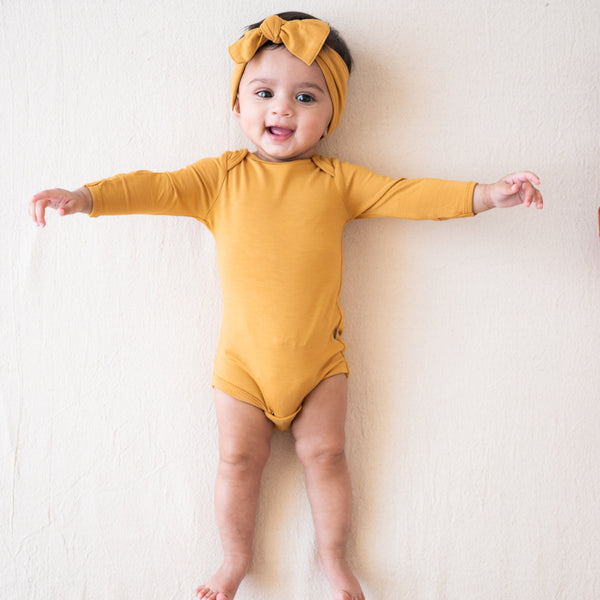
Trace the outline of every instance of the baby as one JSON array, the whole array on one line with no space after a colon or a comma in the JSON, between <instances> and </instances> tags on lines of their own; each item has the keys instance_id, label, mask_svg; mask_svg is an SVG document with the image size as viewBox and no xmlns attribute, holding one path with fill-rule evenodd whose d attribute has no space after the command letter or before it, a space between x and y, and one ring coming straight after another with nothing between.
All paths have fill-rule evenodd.
<instances>
[{"instance_id":1,"label":"baby","mask_svg":"<svg viewBox=\"0 0 600 600\"><path fill-rule=\"evenodd\" d=\"M336 129L344 108L352 59L344 40L324 22L302 13L280 13L254 25L229 50L235 64L231 87L233 114L256 149L227 152L217 158L203 159L179 171L168 173L135 172L92 183L72 192L56 189L35 194L28 207L35 224L45 226L45 208L52 207L62 216L80 212L94 216L138 213L189 216L206 225L215 237L223 291L224 310L212 381L214 389L219 440L219 461L215 493L216 518L224 552L221 568L195 591L198 599L232 600L250 565L253 534L261 477L269 452L273 428L291 431L306 474L306 487L313 515L320 566L329 581L333 600L360 600L365 596L345 557L351 516L351 488L345 455L345 427L348 368L344 354L343 317L339 302L342 270L342 231L351 219L390 217L414 219L445 219L470 216L495 207L544 205L535 174L521 171L488 185L427 179L407 180L380 176L366 169L315 153L318 142Z\"/></svg>"}]
</instances>

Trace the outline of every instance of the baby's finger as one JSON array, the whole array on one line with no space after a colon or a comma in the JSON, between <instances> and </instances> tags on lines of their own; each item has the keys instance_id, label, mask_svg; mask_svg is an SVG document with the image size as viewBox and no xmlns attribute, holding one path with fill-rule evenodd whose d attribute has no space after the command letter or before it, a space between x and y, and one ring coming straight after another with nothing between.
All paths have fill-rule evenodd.
<instances>
[{"instance_id":1,"label":"baby's finger","mask_svg":"<svg viewBox=\"0 0 600 600\"><path fill-rule=\"evenodd\" d=\"M59 206L63 204L68 201L69 197L68 193L64 190L60 189L49 189L38 193L33 196L33 201L46 201L46 206Z\"/></svg>"},{"instance_id":2,"label":"baby's finger","mask_svg":"<svg viewBox=\"0 0 600 600\"><path fill-rule=\"evenodd\" d=\"M529 182L534 185L538 185L541 183L538 176L532 172L528 171L521 171L509 175L503 180L507 183L513 185L519 183Z\"/></svg>"},{"instance_id":3,"label":"baby's finger","mask_svg":"<svg viewBox=\"0 0 600 600\"><path fill-rule=\"evenodd\" d=\"M32 198L29 203L28 206L28 212L33 221L36 225L39 225L37 214L37 202L36 200Z\"/></svg>"},{"instance_id":4,"label":"baby's finger","mask_svg":"<svg viewBox=\"0 0 600 600\"><path fill-rule=\"evenodd\" d=\"M519 194L521 198L522 202L525 207L529 207L532 201L533 195L533 186L527 181L520 185L520 190Z\"/></svg>"},{"instance_id":5,"label":"baby's finger","mask_svg":"<svg viewBox=\"0 0 600 600\"><path fill-rule=\"evenodd\" d=\"M44 228L46 224L45 219L45 212L48 202L47 200L37 200L35 203L35 221L37 225Z\"/></svg>"},{"instance_id":6,"label":"baby's finger","mask_svg":"<svg viewBox=\"0 0 600 600\"><path fill-rule=\"evenodd\" d=\"M31 199L28 204L28 213L33 220L35 221L35 200Z\"/></svg>"},{"instance_id":7,"label":"baby's finger","mask_svg":"<svg viewBox=\"0 0 600 600\"><path fill-rule=\"evenodd\" d=\"M522 186L521 196L523 203L525 207L530 207L533 203L539 209L543 208L543 201L542 196L540 192L533 184L529 182L525 182Z\"/></svg>"}]
</instances>

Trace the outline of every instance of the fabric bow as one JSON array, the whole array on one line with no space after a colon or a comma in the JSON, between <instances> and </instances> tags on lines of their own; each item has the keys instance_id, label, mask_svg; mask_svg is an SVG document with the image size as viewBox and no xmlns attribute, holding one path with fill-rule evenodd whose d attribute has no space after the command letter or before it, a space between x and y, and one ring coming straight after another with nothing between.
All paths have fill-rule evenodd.
<instances>
[{"instance_id":1,"label":"fabric bow","mask_svg":"<svg viewBox=\"0 0 600 600\"><path fill-rule=\"evenodd\" d=\"M326 22L315 19L285 21L276 15L272 15L263 21L260 27L249 31L229 48L230 57L238 64L247 63L266 42L270 41L276 44L284 44L289 51L308 65L312 64L319 53L329 34L330 29Z\"/></svg>"},{"instance_id":2,"label":"fabric bow","mask_svg":"<svg viewBox=\"0 0 600 600\"><path fill-rule=\"evenodd\" d=\"M253 58L260 48L270 41L276 44L283 44L288 51L308 65L317 63L324 75L333 106L333 115L328 128L328 135L338 126L341 115L345 107L349 74L347 66L339 54L324 43L330 32L330 25L317 19L307 19L286 21L276 15L272 15L263 21L260 27L247 31L245 35L229 47L229 53L235 64L231 82L231 107L235 105L240 81L247 63Z\"/></svg>"}]
</instances>

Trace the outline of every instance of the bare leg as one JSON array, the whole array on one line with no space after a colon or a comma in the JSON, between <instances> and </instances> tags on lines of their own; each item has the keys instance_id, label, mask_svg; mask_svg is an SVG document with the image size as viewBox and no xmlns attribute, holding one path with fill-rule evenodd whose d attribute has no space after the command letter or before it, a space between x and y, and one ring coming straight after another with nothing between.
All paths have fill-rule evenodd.
<instances>
[{"instance_id":1,"label":"bare leg","mask_svg":"<svg viewBox=\"0 0 600 600\"><path fill-rule=\"evenodd\" d=\"M248 571L252 550L252 541L262 472L268 458L273 425L259 409L235 399L215 388L215 400L219 437L219 463L215 488L215 513L225 559L216 574L196 590L196 598L206 600L233 600L240 583Z\"/></svg>"},{"instance_id":2,"label":"bare leg","mask_svg":"<svg viewBox=\"0 0 600 600\"><path fill-rule=\"evenodd\" d=\"M351 519L352 495L345 454L345 423L347 399L347 377L342 374L325 379L306 398L303 408L293 423L293 433L296 440L296 451L305 468L307 491L311 507L316 534L320 565L330 584L333 600L365 600L359 583L353 574L346 560L346 548Z\"/></svg>"}]
</instances>

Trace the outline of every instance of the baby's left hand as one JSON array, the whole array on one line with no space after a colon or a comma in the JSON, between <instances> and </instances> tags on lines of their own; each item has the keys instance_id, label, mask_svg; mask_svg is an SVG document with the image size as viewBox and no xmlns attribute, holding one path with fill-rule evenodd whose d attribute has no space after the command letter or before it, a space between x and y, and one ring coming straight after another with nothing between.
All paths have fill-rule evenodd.
<instances>
[{"instance_id":1,"label":"baby's left hand","mask_svg":"<svg viewBox=\"0 0 600 600\"><path fill-rule=\"evenodd\" d=\"M492 184L476 185L473 203L475 213L492 208L506 208L521 205L528 207L535 203L537 209L543 209L543 202L542 193L534 186L540 184L539 178L532 172L524 171L511 174Z\"/></svg>"}]
</instances>

